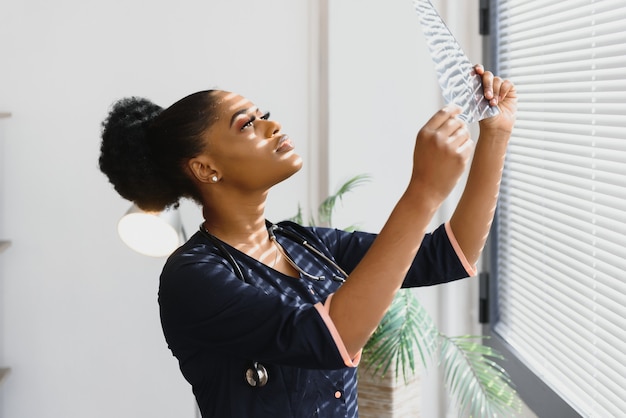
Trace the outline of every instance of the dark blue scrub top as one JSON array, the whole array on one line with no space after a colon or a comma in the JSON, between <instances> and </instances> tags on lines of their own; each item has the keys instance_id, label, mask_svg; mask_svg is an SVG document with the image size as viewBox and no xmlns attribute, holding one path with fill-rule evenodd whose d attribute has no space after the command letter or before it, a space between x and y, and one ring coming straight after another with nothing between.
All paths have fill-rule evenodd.
<instances>
[{"instance_id":1,"label":"dark blue scrub top","mask_svg":"<svg viewBox=\"0 0 626 418\"><path fill-rule=\"evenodd\" d=\"M356 368L347 366L329 329L314 305L328 298L341 284L329 278L337 272L294 240L276 232L278 241L300 268L311 274L327 276L323 281L289 277L224 244L242 269L247 282L240 281L229 263L211 241L198 231L168 259L161 276L159 299L162 326L166 340L186 379L191 385L203 417L271 418L296 417L357 418ZM402 287L427 286L451 281L469 276L442 225L431 234L427 234ZM335 229L302 227L290 222L281 222L281 226L304 235L313 246L337 262L349 274L368 250L377 235L360 232L347 232ZM253 360L262 363L268 371L269 380L266 386L259 388L249 386L243 375Z\"/></svg>"}]
</instances>

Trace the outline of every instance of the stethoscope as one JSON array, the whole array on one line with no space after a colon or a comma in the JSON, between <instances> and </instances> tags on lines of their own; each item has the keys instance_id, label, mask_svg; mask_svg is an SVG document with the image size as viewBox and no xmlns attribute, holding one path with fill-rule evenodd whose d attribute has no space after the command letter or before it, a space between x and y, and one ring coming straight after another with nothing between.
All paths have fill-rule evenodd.
<instances>
[{"instance_id":1,"label":"stethoscope","mask_svg":"<svg viewBox=\"0 0 626 418\"><path fill-rule=\"evenodd\" d=\"M270 240L272 240L289 264L304 277L316 281L323 281L326 277L323 275L316 276L309 273L300 268L286 253L276 239L276 231L291 239L304 247L320 259L335 269L339 274L333 273L332 280L336 282L343 283L348 275L337 263L312 245L302 235L266 221L267 228ZM249 283L246 279L241 268L235 259L225 246L223 242L209 232L202 223L199 228L200 232L214 244L220 252L233 268L236 275L239 279L245 283ZM266 385L269 379L267 369L259 362L253 361L250 367L245 370L245 381L252 387L262 387Z\"/></svg>"}]
</instances>

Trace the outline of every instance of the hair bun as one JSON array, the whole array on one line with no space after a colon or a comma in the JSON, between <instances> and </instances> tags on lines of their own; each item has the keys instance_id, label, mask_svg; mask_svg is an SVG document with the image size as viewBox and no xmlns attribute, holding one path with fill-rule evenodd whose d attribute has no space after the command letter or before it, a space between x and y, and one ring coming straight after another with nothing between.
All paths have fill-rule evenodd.
<instances>
[{"instance_id":1,"label":"hair bun","mask_svg":"<svg viewBox=\"0 0 626 418\"><path fill-rule=\"evenodd\" d=\"M108 122L117 121L122 125L130 129L136 126L145 124L155 118L163 109L149 100L141 97L128 97L115 102L109 114Z\"/></svg>"},{"instance_id":2,"label":"hair bun","mask_svg":"<svg viewBox=\"0 0 626 418\"><path fill-rule=\"evenodd\" d=\"M150 146L146 133L146 126L162 112L162 108L147 99L138 97L129 97L117 101L112 107L107 117L102 124L102 139L99 163L101 171L106 174L118 193L123 197L136 203L142 207L143 194L155 186L162 188L163 184L157 167L151 155ZM147 207L143 204L143 209L152 209Z\"/></svg>"}]
</instances>

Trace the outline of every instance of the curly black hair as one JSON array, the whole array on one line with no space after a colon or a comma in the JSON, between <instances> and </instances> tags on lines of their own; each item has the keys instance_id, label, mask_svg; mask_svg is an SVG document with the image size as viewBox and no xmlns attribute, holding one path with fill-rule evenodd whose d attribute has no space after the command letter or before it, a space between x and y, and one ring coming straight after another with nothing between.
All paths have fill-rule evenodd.
<instances>
[{"instance_id":1,"label":"curly black hair","mask_svg":"<svg viewBox=\"0 0 626 418\"><path fill-rule=\"evenodd\" d=\"M160 211L168 207L177 205L181 197L188 197L200 202L200 195L194 183L184 168L185 162L201 153L205 148L204 134L216 119L216 97L214 90L206 90L189 95L165 109L144 98L136 97L125 98L114 103L107 117L102 123L102 138L99 161L100 170L107 176L117 192L123 197L135 203L144 210Z\"/></svg>"}]
</instances>

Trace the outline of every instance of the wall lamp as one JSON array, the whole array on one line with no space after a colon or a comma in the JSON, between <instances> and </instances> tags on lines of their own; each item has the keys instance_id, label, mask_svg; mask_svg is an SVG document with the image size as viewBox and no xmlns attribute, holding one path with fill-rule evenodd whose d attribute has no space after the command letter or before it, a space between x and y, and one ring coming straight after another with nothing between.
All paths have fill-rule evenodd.
<instances>
[{"instance_id":1,"label":"wall lamp","mask_svg":"<svg viewBox=\"0 0 626 418\"><path fill-rule=\"evenodd\" d=\"M169 208L161 212L151 212L140 209L137 205L133 204L118 223L118 233L121 239L128 247L141 254L154 257L161 257L168 256L183 243L187 240L182 224L180 213L177 207Z\"/></svg>"}]
</instances>

